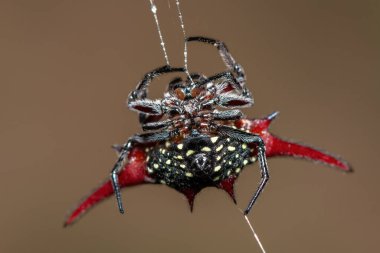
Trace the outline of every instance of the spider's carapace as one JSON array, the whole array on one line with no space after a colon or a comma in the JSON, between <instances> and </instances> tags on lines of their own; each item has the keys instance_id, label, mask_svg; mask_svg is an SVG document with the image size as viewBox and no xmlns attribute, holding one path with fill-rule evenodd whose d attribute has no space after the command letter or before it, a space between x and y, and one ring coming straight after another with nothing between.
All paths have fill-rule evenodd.
<instances>
[{"instance_id":1,"label":"spider's carapace","mask_svg":"<svg viewBox=\"0 0 380 253\"><path fill-rule=\"evenodd\" d=\"M146 74L128 98L128 107L138 112L144 133L132 136L125 144L115 147L119 153L119 157L111 172L111 179L107 181L87 197L66 219L65 225L72 224L81 215L105 198L115 193L120 213L125 212L121 201L120 188L145 183L157 183L167 185L186 195L192 210L195 195L204 188L212 186L225 190L235 200L233 188L235 180L246 166L258 160L262 178L246 209L245 214L249 212L268 181L269 175L266 157L287 156L306 158L336 167L346 172L352 171L347 163L319 150L295 143L286 141L272 135L268 130L270 124L277 115L277 111L262 119L247 119L238 108L253 106L253 99L245 84L246 80L243 68L232 57L224 43L213 39L202 37L189 37L186 42L195 41L210 44L217 48L228 70L209 77L196 73L189 75L186 81L176 77L169 85L162 100L152 100L147 97L147 89L152 80L160 75L175 72L186 72L185 68L175 68L165 65Z\"/></svg>"}]
</instances>

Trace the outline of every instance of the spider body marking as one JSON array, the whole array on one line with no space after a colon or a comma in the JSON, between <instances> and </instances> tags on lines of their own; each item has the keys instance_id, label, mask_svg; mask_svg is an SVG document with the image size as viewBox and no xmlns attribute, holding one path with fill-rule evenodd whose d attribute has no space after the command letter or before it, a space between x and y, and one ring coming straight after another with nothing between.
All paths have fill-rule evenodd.
<instances>
[{"instance_id":1,"label":"spider body marking","mask_svg":"<svg viewBox=\"0 0 380 253\"><path fill-rule=\"evenodd\" d=\"M195 131L188 137L177 143L164 143L155 148L151 149L148 153L147 162L147 171L150 176L154 178L160 183L165 184L183 193L190 191L198 192L205 187L210 186L218 186L220 182L231 177L237 177L245 166L255 161L256 157L251 155L251 151L246 143L225 137L203 135Z\"/></svg>"}]
</instances>

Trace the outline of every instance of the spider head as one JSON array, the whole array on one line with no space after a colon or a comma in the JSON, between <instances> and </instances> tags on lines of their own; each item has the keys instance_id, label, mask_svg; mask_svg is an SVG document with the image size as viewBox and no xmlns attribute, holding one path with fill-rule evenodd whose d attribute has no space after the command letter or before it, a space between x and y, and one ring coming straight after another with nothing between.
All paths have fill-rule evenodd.
<instances>
[{"instance_id":1,"label":"spider head","mask_svg":"<svg viewBox=\"0 0 380 253\"><path fill-rule=\"evenodd\" d=\"M188 78L185 80L180 79L182 78L176 78L169 83L168 91L174 96L180 100L184 101L193 99L197 97L205 90L204 85L201 85L201 82L207 78L198 74L193 74L192 73L191 78L192 79Z\"/></svg>"}]
</instances>

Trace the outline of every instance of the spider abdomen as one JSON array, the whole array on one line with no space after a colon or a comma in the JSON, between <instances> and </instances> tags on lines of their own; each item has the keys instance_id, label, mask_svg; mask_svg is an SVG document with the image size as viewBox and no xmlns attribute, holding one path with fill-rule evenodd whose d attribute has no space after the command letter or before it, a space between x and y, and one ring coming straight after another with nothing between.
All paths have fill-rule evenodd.
<instances>
[{"instance_id":1,"label":"spider abdomen","mask_svg":"<svg viewBox=\"0 0 380 253\"><path fill-rule=\"evenodd\" d=\"M149 175L159 183L167 185L180 191L191 189L199 190L208 186L216 186L223 180L231 176L237 176L242 170L244 166L251 162L251 151L246 143L225 137L217 136L210 136L196 133L190 135L177 143L172 142L161 143L155 147L151 148L147 160L147 170Z\"/></svg>"}]
</instances>

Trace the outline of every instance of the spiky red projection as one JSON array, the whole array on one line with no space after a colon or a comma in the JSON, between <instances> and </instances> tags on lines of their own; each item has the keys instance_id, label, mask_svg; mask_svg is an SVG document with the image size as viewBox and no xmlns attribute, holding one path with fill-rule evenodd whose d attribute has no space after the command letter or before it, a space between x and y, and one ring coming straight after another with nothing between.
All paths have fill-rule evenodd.
<instances>
[{"instance_id":1,"label":"spiky red projection","mask_svg":"<svg viewBox=\"0 0 380 253\"><path fill-rule=\"evenodd\" d=\"M265 143L266 147L266 154L268 158L276 156L288 156L308 159L314 161L320 162L337 168L345 172L352 172L351 167L345 162L333 156L310 147L283 140L271 134L268 130L269 126L273 119L278 115L277 111L262 119L243 119L235 121L235 127L261 136ZM147 183L151 183L154 181L146 174L146 154L143 147L135 147L128 156L128 161L119 175L120 188ZM82 215L91 208L109 196L113 195L114 191L110 180L106 180L103 184L94 191L79 204L70 214L65 221L64 226L72 224ZM233 188L236 177L233 176L221 182L217 187L226 191L236 203ZM182 193L187 197L192 210L195 195L199 192L188 190Z\"/></svg>"}]
</instances>

